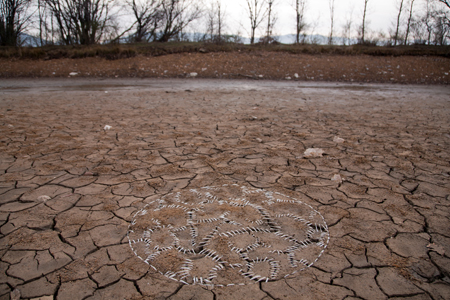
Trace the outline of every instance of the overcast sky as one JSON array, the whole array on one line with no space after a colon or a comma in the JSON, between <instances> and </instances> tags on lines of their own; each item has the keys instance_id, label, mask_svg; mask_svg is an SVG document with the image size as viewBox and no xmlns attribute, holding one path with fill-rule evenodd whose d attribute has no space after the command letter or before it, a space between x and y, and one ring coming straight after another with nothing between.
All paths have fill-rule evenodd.
<instances>
[{"instance_id":1,"label":"overcast sky","mask_svg":"<svg viewBox=\"0 0 450 300\"><path fill-rule=\"evenodd\" d=\"M387 33L398 12L396 8L396 4L397 0L369 0L368 5L368 13L367 18L369 30L377 32L381 30ZM362 23L362 15L364 4L364 0L335 0L335 7L334 36L340 36L344 22L348 19L353 11L353 27L354 31ZM222 0L223 5L226 7L228 29L229 33L234 34L240 29L242 36L248 36L249 26L249 21L245 11L246 0ZM306 19L306 23L315 23L315 32L327 36L330 30L330 19L329 0L308 0L307 6ZM278 18L273 34L276 35L282 35L295 33L295 19L294 0L276 0L276 10ZM416 1L415 9L419 9L421 5L421 1ZM261 26L260 34L262 34L264 26Z\"/></svg>"}]
</instances>

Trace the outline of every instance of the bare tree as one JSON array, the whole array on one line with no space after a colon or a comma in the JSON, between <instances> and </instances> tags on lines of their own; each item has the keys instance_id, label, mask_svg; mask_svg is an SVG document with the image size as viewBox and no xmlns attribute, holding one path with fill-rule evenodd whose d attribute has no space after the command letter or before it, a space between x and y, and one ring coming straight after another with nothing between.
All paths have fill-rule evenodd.
<instances>
[{"instance_id":1,"label":"bare tree","mask_svg":"<svg viewBox=\"0 0 450 300\"><path fill-rule=\"evenodd\" d=\"M27 13L31 3L31 0L1 0L0 5L0 45L5 46L19 46L22 42L20 37L30 22L31 14Z\"/></svg>"},{"instance_id":2,"label":"bare tree","mask_svg":"<svg viewBox=\"0 0 450 300\"><path fill-rule=\"evenodd\" d=\"M132 42L138 42L151 41L156 38L157 29L161 26L162 19L162 13L160 9L162 4L160 0L130 0L126 2L131 9L134 17L134 21L133 26L135 26L135 30L131 38Z\"/></svg>"},{"instance_id":3,"label":"bare tree","mask_svg":"<svg viewBox=\"0 0 450 300\"><path fill-rule=\"evenodd\" d=\"M305 30L307 25L305 21L305 14L306 10L307 0L295 0L296 23L296 43L299 44L300 42L300 36L304 30Z\"/></svg>"},{"instance_id":4,"label":"bare tree","mask_svg":"<svg viewBox=\"0 0 450 300\"><path fill-rule=\"evenodd\" d=\"M330 28L330 34L328 40L328 44L331 45L333 44L333 39L334 21L334 17L335 5L335 1L333 0L329 0L330 16L331 25Z\"/></svg>"},{"instance_id":5,"label":"bare tree","mask_svg":"<svg viewBox=\"0 0 450 300\"><path fill-rule=\"evenodd\" d=\"M213 2L212 1L210 10L208 11L207 18L208 26L207 33L208 31L210 41L217 43L223 42L223 33L225 26L225 9L223 8L220 0L217 0Z\"/></svg>"},{"instance_id":6,"label":"bare tree","mask_svg":"<svg viewBox=\"0 0 450 300\"><path fill-rule=\"evenodd\" d=\"M50 19L50 21L52 20L51 16L47 16L49 12L46 6L46 4L44 0L38 0L37 3L38 7L37 10L38 14L39 30L39 45L42 46L48 43L49 43L49 39L51 39L50 43L54 42L53 41L53 33L49 28L47 21Z\"/></svg>"},{"instance_id":7,"label":"bare tree","mask_svg":"<svg viewBox=\"0 0 450 300\"><path fill-rule=\"evenodd\" d=\"M408 39L411 27L412 20L413 18L413 9L414 1L416 0L410 0L409 16L408 17L406 29L404 44L407 45L408 43Z\"/></svg>"},{"instance_id":8,"label":"bare tree","mask_svg":"<svg viewBox=\"0 0 450 300\"><path fill-rule=\"evenodd\" d=\"M363 15L362 23L360 31L360 43L363 44L365 43L366 25L366 21L367 9L369 0L364 0L364 4Z\"/></svg>"},{"instance_id":9,"label":"bare tree","mask_svg":"<svg viewBox=\"0 0 450 300\"><path fill-rule=\"evenodd\" d=\"M446 45L450 36L450 17L449 15L450 11L446 8L450 8L449 1L445 1L439 0L438 3L443 3L446 7L438 6L434 7L432 14L433 24L433 41L435 45Z\"/></svg>"},{"instance_id":10,"label":"bare tree","mask_svg":"<svg viewBox=\"0 0 450 300\"><path fill-rule=\"evenodd\" d=\"M277 0L267 0L268 7L267 8L267 23L266 38L266 42L270 42L272 38L272 32L277 18L273 10L274 5L276 1Z\"/></svg>"},{"instance_id":11,"label":"bare tree","mask_svg":"<svg viewBox=\"0 0 450 300\"><path fill-rule=\"evenodd\" d=\"M264 4L266 3L266 0L246 0L248 11L248 15L251 25L251 44L254 44L255 38L255 34L256 30L265 18L267 14L267 9Z\"/></svg>"},{"instance_id":12,"label":"bare tree","mask_svg":"<svg viewBox=\"0 0 450 300\"><path fill-rule=\"evenodd\" d=\"M200 17L202 12L201 8L198 2L194 0L162 0L161 10L163 21L163 25L160 32L158 39L159 42L166 42L175 37L183 33L183 30L192 22Z\"/></svg>"},{"instance_id":13,"label":"bare tree","mask_svg":"<svg viewBox=\"0 0 450 300\"><path fill-rule=\"evenodd\" d=\"M113 4L113 0L45 0L56 21L61 41L66 44L77 44L88 45L98 43L100 42L106 29L109 24L110 18L110 10Z\"/></svg>"},{"instance_id":14,"label":"bare tree","mask_svg":"<svg viewBox=\"0 0 450 300\"><path fill-rule=\"evenodd\" d=\"M411 28L416 43L441 45L448 42L450 27L447 5L443 6L441 3L445 4L444 2L436 0L427 0L423 1L424 7L420 11L423 13L411 21Z\"/></svg>"},{"instance_id":15,"label":"bare tree","mask_svg":"<svg viewBox=\"0 0 450 300\"><path fill-rule=\"evenodd\" d=\"M448 17L441 13L438 13L438 14L434 16L434 44L437 45L445 45L446 41L449 37L450 29L448 25Z\"/></svg>"},{"instance_id":16,"label":"bare tree","mask_svg":"<svg viewBox=\"0 0 450 300\"><path fill-rule=\"evenodd\" d=\"M347 16L347 18L344 24L343 23L342 33L344 40L344 45L348 44L349 45L351 41L352 34L353 18L353 8L354 10L353 6Z\"/></svg>"},{"instance_id":17,"label":"bare tree","mask_svg":"<svg viewBox=\"0 0 450 300\"><path fill-rule=\"evenodd\" d=\"M403 11L403 8L404 0L399 0L398 5L398 13L396 22L396 26L395 33L393 38L394 42L394 46L396 46L399 39L399 31L400 25L401 15Z\"/></svg>"},{"instance_id":18,"label":"bare tree","mask_svg":"<svg viewBox=\"0 0 450 300\"><path fill-rule=\"evenodd\" d=\"M223 41L223 33L225 26L225 10L226 9L222 8L221 1L219 0L216 2L217 8L216 14L217 16L217 38L220 43Z\"/></svg>"},{"instance_id":19,"label":"bare tree","mask_svg":"<svg viewBox=\"0 0 450 300\"><path fill-rule=\"evenodd\" d=\"M450 0L437 0L437 1L442 3L448 7L449 9L450 7Z\"/></svg>"},{"instance_id":20,"label":"bare tree","mask_svg":"<svg viewBox=\"0 0 450 300\"><path fill-rule=\"evenodd\" d=\"M449 11L445 11L445 9L440 9L442 10L438 10L438 11L443 18L447 24L447 26L450 26L450 19L449 14L448 16ZM450 8L450 0L436 0L446 6L449 10Z\"/></svg>"},{"instance_id":21,"label":"bare tree","mask_svg":"<svg viewBox=\"0 0 450 300\"><path fill-rule=\"evenodd\" d=\"M315 44L322 43L324 42L321 35L319 35L316 33L316 29L319 25L320 23L320 18L321 16L320 11L317 16L312 18L312 20L308 25L309 33L308 42L311 44ZM306 40L306 33L304 36L305 42Z\"/></svg>"},{"instance_id":22,"label":"bare tree","mask_svg":"<svg viewBox=\"0 0 450 300\"><path fill-rule=\"evenodd\" d=\"M422 18L422 22L425 24L427 33L427 44L430 45L431 41L432 31L433 33L432 14L432 5L431 1L433 0L426 0L426 13Z\"/></svg>"},{"instance_id":23,"label":"bare tree","mask_svg":"<svg viewBox=\"0 0 450 300\"><path fill-rule=\"evenodd\" d=\"M213 2L210 3L211 6L207 13L207 33L209 36L209 40L212 41L213 41L215 36L216 18L216 10L215 3Z\"/></svg>"}]
</instances>

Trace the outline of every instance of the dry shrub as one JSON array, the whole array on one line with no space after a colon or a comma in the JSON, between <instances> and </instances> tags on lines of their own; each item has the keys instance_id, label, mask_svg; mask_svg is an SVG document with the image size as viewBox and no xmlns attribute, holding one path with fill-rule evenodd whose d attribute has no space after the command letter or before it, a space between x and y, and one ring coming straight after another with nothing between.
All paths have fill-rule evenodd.
<instances>
[{"instance_id":1,"label":"dry shrub","mask_svg":"<svg viewBox=\"0 0 450 300\"><path fill-rule=\"evenodd\" d=\"M450 46L434 46L422 45L400 46L395 47L387 46L361 45L342 46L334 45L290 44L260 44L248 45L233 43L213 43L191 42L176 42L160 43L155 42L151 43L121 44L111 44L86 46L76 45L72 46L56 45L40 47L0 47L0 58L13 59L47 59L100 57L112 60L126 58L134 57L138 55L151 56L158 56L181 53L193 53L197 52L204 53L229 52L282 52L294 54L303 54L320 55L324 54L343 55L399 56L433 56L450 57Z\"/></svg>"}]
</instances>

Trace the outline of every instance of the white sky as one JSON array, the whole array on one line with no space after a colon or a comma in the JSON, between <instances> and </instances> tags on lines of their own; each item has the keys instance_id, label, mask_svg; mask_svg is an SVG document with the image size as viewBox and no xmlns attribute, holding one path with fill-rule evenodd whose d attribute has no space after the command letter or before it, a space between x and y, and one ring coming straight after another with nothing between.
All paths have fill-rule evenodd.
<instances>
[{"instance_id":1,"label":"white sky","mask_svg":"<svg viewBox=\"0 0 450 300\"><path fill-rule=\"evenodd\" d=\"M397 0L369 0L368 5L368 14L366 18L368 22L369 31L376 32L382 30L387 33L396 17L397 12L396 5ZM226 23L228 26L228 33L236 34L239 30L242 36L248 36L249 26L249 21L246 15L246 0L221 0L226 9ZM343 24L350 15L353 8L353 29L356 30L360 25L362 21L362 15L364 4L364 0L335 0L334 36L340 36ZM314 34L318 33L327 36L330 30L330 19L329 0L308 0L307 6L306 19L306 23L316 23ZM294 0L277 0L275 10L276 10L278 19L273 32L274 35L282 35L295 33L295 19ZM421 5L421 1L416 1L414 9L418 11ZM262 24L260 30L258 35L263 33L264 25ZM311 29L306 33L311 34ZM206 3L211 0L205 0Z\"/></svg>"}]
</instances>

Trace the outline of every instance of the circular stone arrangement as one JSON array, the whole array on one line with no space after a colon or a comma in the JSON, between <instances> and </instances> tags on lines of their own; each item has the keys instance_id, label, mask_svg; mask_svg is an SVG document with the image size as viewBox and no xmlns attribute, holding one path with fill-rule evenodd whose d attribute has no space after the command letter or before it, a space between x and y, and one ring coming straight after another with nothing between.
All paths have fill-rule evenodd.
<instances>
[{"instance_id":1,"label":"circular stone arrangement","mask_svg":"<svg viewBox=\"0 0 450 300\"><path fill-rule=\"evenodd\" d=\"M129 244L136 255L153 268L169 278L187 284L198 284L212 286L226 286L281 279L311 266L323 253L329 241L328 227L321 214L310 206L290 197L274 192L235 185L225 185L220 187L208 187L187 190L165 196L148 204L135 214L128 231Z\"/></svg>"}]
</instances>

